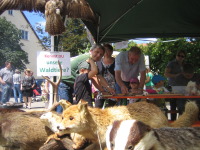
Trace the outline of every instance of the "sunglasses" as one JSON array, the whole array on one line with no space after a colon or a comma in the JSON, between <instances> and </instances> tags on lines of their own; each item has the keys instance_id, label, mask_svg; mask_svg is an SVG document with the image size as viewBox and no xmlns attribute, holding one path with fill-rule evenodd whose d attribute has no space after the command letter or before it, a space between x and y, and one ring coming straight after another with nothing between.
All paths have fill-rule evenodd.
<instances>
[{"instance_id":1,"label":"sunglasses","mask_svg":"<svg viewBox=\"0 0 200 150\"><path fill-rule=\"evenodd\" d=\"M186 56L180 55L176 55L179 57L184 58Z\"/></svg>"}]
</instances>

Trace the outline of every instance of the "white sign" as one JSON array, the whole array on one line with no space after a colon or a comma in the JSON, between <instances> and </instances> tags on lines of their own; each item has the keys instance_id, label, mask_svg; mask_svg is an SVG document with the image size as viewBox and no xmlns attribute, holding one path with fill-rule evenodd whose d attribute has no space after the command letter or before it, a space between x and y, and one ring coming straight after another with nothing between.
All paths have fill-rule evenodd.
<instances>
[{"instance_id":1,"label":"white sign","mask_svg":"<svg viewBox=\"0 0 200 150\"><path fill-rule=\"evenodd\" d=\"M114 44L116 50L119 49L127 48L128 46L128 41L124 41L115 43Z\"/></svg>"},{"instance_id":2,"label":"white sign","mask_svg":"<svg viewBox=\"0 0 200 150\"><path fill-rule=\"evenodd\" d=\"M149 56L147 55L145 55L145 65L148 66L149 66Z\"/></svg>"},{"instance_id":3,"label":"white sign","mask_svg":"<svg viewBox=\"0 0 200 150\"><path fill-rule=\"evenodd\" d=\"M62 68L62 76L66 76L71 75L70 58L70 53L68 52L50 52L38 51L37 54L37 76L58 76L60 75L60 71L58 63L58 59L60 63Z\"/></svg>"}]
</instances>

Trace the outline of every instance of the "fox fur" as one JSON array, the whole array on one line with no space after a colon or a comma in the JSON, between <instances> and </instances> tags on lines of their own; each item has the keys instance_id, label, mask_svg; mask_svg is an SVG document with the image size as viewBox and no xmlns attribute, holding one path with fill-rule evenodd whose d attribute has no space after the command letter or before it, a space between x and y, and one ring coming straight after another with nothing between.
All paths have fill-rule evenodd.
<instances>
[{"instance_id":1,"label":"fox fur","mask_svg":"<svg viewBox=\"0 0 200 150\"><path fill-rule=\"evenodd\" d=\"M62 120L62 119L61 115L53 111L45 113L40 117L40 118L43 123L48 127L55 133L57 133L59 131L57 127ZM86 138L79 134L75 133L71 133L70 136L74 144L71 146L75 149L79 149L83 147L86 142L87 144L88 140ZM60 139L55 135L54 134L50 136L49 136L46 142L44 143L48 143L52 138L58 140Z\"/></svg>"},{"instance_id":2,"label":"fox fur","mask_svg":"<svg viewBox=\"0 0 200 150\"><path fill-rule=\"evenodd\" d=\"M106 143L108 150L163 150L199 150L200 148L200 127L190 127L176 128L166 127L154 129L147 125L139 121L133 120L123 120L118 121L117 119L112 125L108 127L106 134Z\"/></svg>"},{"instance_id":3,"label":"fox fur","mask_svg":"<svg viewBox=\"0 0 200 150\"><path fill-rule=\"evenodd\" d=\"M77 133L82 135L94 143L86 148L86 150L96 150L100 147L105 148L106 147L105 143L106 131L108 126L112 124L116 120L127 120L134 119L143 122L153 128L168 127L183 127L190 126L197 120L199 111L198 107L195 102L189 102L186 104L185 111L175 122L169 123L167 118L159 108L153 104L145 102L139 102L130 104L126 106L122 106L110 107L105 109L93 108L89 107L86 102L81 101L76 105L71 105L68 101L65 105L61 104L64 109L62 116L62 120L56 128L60 131L56 133L60 136L66 134L73 133Z\"/></svg>"}]
</instances>

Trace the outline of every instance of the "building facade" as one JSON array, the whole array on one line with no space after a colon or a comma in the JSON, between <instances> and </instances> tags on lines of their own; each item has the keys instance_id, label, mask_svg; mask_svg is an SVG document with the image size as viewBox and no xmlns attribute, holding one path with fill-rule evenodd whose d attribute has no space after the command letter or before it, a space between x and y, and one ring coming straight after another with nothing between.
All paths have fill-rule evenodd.
<instances>
[{"instance_id":1,"label":"building facade","mask_svg":"<svg viewBox=\"0 0 200 150\"><path fill-rule=\"evenodd\" d=\"M34 77L37 79L41 79L42 77L37 76L37 51L44 51L45 49L43 45L41 43L39 38L36 33L33 29L30 23L22 11L16 10L8 10L4 12L0 17L5 17L7 21L9 21L17 27L22 32L22 36L20 42L23 43L22 49L26 52L28 53L28 59L30 63L26 65L26 67L31 69L34 73Z\"/></svg>"}]
</instances>

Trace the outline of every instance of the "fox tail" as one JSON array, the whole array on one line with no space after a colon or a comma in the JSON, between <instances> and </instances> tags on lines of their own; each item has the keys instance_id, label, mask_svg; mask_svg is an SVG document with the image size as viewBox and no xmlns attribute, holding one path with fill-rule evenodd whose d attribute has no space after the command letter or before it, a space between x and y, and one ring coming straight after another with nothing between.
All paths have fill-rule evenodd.
<instances>
[{"instance_id":1,"label":"fox tail","mask_svg":"<svg viewBox=\"0 0 200 150\"><path fill-rule=\"evenodd\" d=\"M185 106L185 110L183 114L181 116L180 115L178 119L170 124L171 127L189 127L198 120L199 110L198 106L197 106L196 102L192 101L188 101Z\"/></svg>"}]
</instances>

